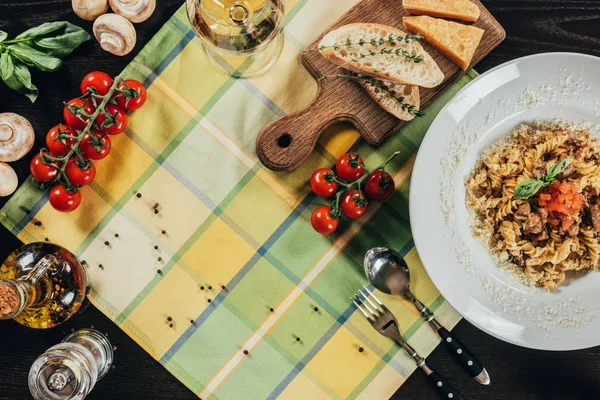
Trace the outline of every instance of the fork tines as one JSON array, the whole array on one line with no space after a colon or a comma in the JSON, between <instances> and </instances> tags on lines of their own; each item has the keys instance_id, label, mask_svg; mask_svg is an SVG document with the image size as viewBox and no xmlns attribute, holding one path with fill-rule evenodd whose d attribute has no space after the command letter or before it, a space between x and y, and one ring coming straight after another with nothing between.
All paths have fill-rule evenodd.
<instances>
[{"instance_id":1,"label":"fork tines","mask_svg":"<svg viewBox=\"0 0 600 400\"><path fill-rule=\"evenodd\" d=\"M351 299L355 306L360 310L364 317L368 319L371 322L375 322L379 317L383 315L386 309L382 302L365 286L363 286L364 291L362 290L355 294L355 297ZM368 296L371 296L375 302L374 304ZM365 290L366 291L368 295L365 294Z\"/></svg>"}]
</instances>

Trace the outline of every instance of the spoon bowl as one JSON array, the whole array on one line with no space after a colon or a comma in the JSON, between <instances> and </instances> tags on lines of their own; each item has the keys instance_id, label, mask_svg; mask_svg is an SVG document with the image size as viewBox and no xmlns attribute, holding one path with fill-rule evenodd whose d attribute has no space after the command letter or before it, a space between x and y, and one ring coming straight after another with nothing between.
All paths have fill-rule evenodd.
<instances>
[{"instance_id":1,"label":"spoon bowl","mask_svg":"<svg viewBox=\"0 0 600 400\"><path fill-rule=\"evenodd\" d=\"M410 273L407 264L401 255L396 251L383 247L377 247L369 250L364 257L364 269L367 279L380 291L387 294L401 295L410 288Z\"/></svg>"}]
</instances>

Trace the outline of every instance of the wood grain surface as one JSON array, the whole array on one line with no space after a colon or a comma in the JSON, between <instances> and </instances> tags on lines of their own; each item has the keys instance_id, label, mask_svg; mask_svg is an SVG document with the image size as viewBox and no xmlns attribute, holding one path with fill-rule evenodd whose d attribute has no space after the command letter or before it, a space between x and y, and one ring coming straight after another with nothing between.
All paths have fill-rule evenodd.
<instances>
[{"instance_id":1,"label":"wood grain surface","mask_svg":"<svg viewBox=\"0 0 600 400\"><path fill-rule=\"evenodd\" d=\"M478 400L589 400L598 398L600 391L600 347L572 352L547 352L525 349L505 343L482 332L463 319L454 331L484 363L491 375L492 385L488 387L479 386L457 366L442 347L438 347L428 359L429 363L454 383L465 399ZM11 321L0 321L0 400L22 400L31 398L27 388L27 373L32 362L44 351L61 340L66 332L92 325L108 334L117 347L115 364L116 368L97 384L88 400L161 400L192 400L198 398L95 308L90 306L62 326L48 331L29 329ZM487 9L495 16L507 32L507 39L479 63L476 69L481 73L511 59L531 54L554 51L574 51L600 56L600 0L482 0ZM40 89L40 97L35 104L0 84L0 112L8 111L19 113L30 120L36 131L36 151L43 145L45 132L59 120L64 100L72 97L77 93L80 79L92 69L104 70L112 75L117 75L181 4L183 0L158 0L157 10L150 20L136 26L138 37L136 48L132 54L122 58L107 55L95 42L88 42L68 57L62 70L53 74L34 72L33 79ZM28 28L48 21L65 20L78 24L90 32L92 24L78 19L71 11L71 0L0 0L0 28L14 35ZM392 398L396 400L433 400L434 395L422 373L414 373ZM0 260L4 258L21 243L0 225ZM27 177L30 157L13 164L21 181ZM0 198L0 207L7 200Z\"/></svg>"},{"instance_id":2,"label":"wood grain surface","mask_svg":"<svg viewBox=\"0 0 600 400\"><path fill-rule=\"evenodd\" d=\"M386 111L370 98L358 83L347 79L318 79L324 76L330 76L340 72L339 67L326 59L317 51L318 45L325 34L344 25L352 23L376 23L390 26L406 31L403 25L402 18L407 15L400 0L363 0L351 9L320 35L299 55L304 66L317 81L318 88L316 97L308 108L297 113L282 117L270 123L262 130L257 139L256 150L258 157L265 166L275 171L290 171L295 169L310 155L323 131L333 123L346 121L352 123L361 134L367 143L377 146L407 123L398 119ZM481 15L473 25L484 30L484 34L470 64L473 66L500 44L505 37L505 31L484 6L477 0L472 0L481 10ZM420 88L421 110L425 110L428 103L439 93L443 92L446 87L464 74L460 68L428 44L421 40L424 48L433 58L444 74L444 81L434 88Z\"/></svg>"}]
</instances>

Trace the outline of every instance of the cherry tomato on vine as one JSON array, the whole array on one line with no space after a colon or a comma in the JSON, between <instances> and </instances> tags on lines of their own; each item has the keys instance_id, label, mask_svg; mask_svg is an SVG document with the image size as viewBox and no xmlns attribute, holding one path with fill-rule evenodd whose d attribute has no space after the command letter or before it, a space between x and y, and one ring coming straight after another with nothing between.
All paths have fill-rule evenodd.
<instances>
[{"instance_id":1,"label":"cherry tomato on vine","mask_svg":"<svg viewBox=\"0 0 600 400\"><path fill-rule=\"evenodd\" d=\"M69 212L74 210L80 205L81 201L81 196L80 192L69 192L62 184L58 184L51 188L48 196L50 204L57 210L63 212Z\"/></svg>"},{"instance_id":2,"label":"cherry tomato on vine","mask_svg":"<svg viewBox=\"0 0 600 400\"><path fill-rule=\"evenodd\" d=\"M329 182L326 177L327 176L335 177L335 176L332 170L328 168L322 168L316 170L312 175L310 181L310 185L313 192L317 195L321 197L327 198L335 194L338 188L338 184L334 182Z\"/></svg>"},{"instance_id":3,"label":"cherry tomato on vine","mask_svg":"<svg viewBox=\"0 0 600 400\"><path fill-rule=\"evenodd\" d=\"M368 196L370 198L374 200L385 200L389 198L394 193L395 189L395 184L392 177L386 172L381 170L378 170L368 175L364 183L364 190Z\"/></svg>"},{"instance_id":4,"label":"cherry tomato on vine","mask_svg":"<svg viewBox=\"0 0 600 400\"><path fill-rule=\"evenodd\" d=\"M368 203L362 192L358 190L354 189L347 192L342 196L340 207L343 214L352 219L356 219L362 216L366 212Z\"/></svg>"},{"instance_id":5,"label":"cherry tomato on vine","mask_svg":"<svg viewBox=\"0 0 600 400\"><path fill-rule=\"evenodd\" d=\"M37 181L42 182L49 182L55 179L58 174L58 170L56 167L47 164L43 162L39 153L33 157L33 158L30 164L30 171L33 176Z\"/></svg>"},{"instance_id":6,"label":"cherry tomato on vine","mask_svg":"<svg viewBox=\"0 0 600 400\"><path fill-rule=\"evenodd\" d=\"M98 71L93 71L86 75L83 79L80 85L80 89L82 94L86 94L88 93L87 89L93 87L96 89L96 93L103 96L107 94L114 83L114 81L111 76L104 72Z\"/></svg>"},{"instance_id":7,"label":"cherry tomato on vine","mask_svg":"<svg viewBox=\"0 0 600 400\"><path fill-rule=\"evenodd\" d=\"M336 164L336 172L339 177L349 182L353 182L360 178L366 171L364 168L364 163L362 159L356 153L350 152L341 156L338 160Z\"/></svg>"},{"instance_id":8,"label":"cherry tomato on vine","mask_svg":"<svg viewBox=\"0 0 600 400\"><path fill-rule=\"evenodd\" d=\"M65 106L63 110L63 116L67 124L72 128L78 130L83 130L87 125L89 118L84 116L76 116ZM88 114L93 114L95 110L92 103L91 99L81 99L75 98L68 101L67 104L71 106L77 107L81 107L84 112Z\"/></svg>"},{"instance_id":9,"label":"cherry tomato on vine","mask_svg":"<svg viewBox=\"0 0 600 400\"><path fill-rule=\"evenodd\" d=\"M128 122L128 118L126 112L117 106L112 104L106 104L105 110L111 115L112 115L115 121L112 125L106 127L102 127L102 124L108 119L104 113L99 113L96 119L96 122L100 130L105 133L111 135L115 135L120 133L124 131L126 127Z\"/></svg>"},{"instance_id":10,"label":"cherry tomato on vine","mask_svg":"<svg viewBox=\"0 0 600 400\"><path fill-rule=\"evenodd\" d=\"M339 220L332 217L330 211L330 206L318 206L314 211L311 216L311 223L315 231L321 234L325 234L326 235L334 232L338 225Z\"/></svg>"},{"instance_id":11,"label":"cherry tomato on vine","mask_svg":"<svg viewBox=\"0 0 600 400\"><path fill-rule=\"evenodd\" d=\"M146 89L140 81L128 79L122 82L117 86L117 89L122 90L128 90L128 93L118 93L113 97L118 106L125 110L136 110L140 108L145 104L147 96Z\"/></svg>"},{"instance_id":12,"label":"cherry tomato on vine","mask_svg":"<svg viewBox=\"0 0 600 400\"><path fill-rule=\"evenodd\" d=\"M104 135L100 132L92 129L92 133L95 137L100 138L101 147L99 146L97 151L92 143L92 137L90 133L87 133L82 140L79 145L79 147L82 152L83 156L87 159L95 160L99 160L105 158L110 153L111 147L111 142L109 137Z\"/></svg>"},{"instance_id":13,"label":"cherry tomato on vine","mask_svg":"<svg viewBox=\"0 0 600 400\"><path fill-rule=\"evenodd\" d=\"M92 182L96 174L96 169L94 165L90 161L90 167L84 169L77 164L76 158L70 158L65 167L65 173L72 185L79 186L83 186L88 184Z\"/></svg>"},{"instance_id":14,"label":"cherry tomato on vine","mask_svg":"<svg viewBox=\"0 0 600 400\"><path fill-rule=\"evenodd\" d=\"M75 139L77 135L75 131L66 124L62 123L58 125L51 128L48 132L46 136L46 145L51 154L58 156L63 156L67 154L71 149L76 140ZM69 136L74 138L72 139L65 139L57 140L59 134L63 134Z\"/></svg>"}]
</instances>

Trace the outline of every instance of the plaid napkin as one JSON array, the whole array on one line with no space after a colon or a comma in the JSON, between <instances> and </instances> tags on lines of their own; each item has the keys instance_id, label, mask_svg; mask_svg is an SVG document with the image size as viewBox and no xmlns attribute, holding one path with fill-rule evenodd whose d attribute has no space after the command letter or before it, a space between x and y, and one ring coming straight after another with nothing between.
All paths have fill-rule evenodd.
<instances>
[{"instance_id":1,"label":"plaid napkin","mask_svg":"<svg viewBox=\"0 0 600 400\"><path fill-rule=\"evenodd\" d=\"M375 332L349 302L354 292L366 283L361 258L369 247L385 246L400 250L410 264L413 291L449 329L461 319L439 294L424 271L412 242L408 210L409 180L416 152L425 132L440 108L475 75L471 71L428 106L425 117L416 119L377 150L367 146L350 126L340 126L324 135L310 158L294 173L274 173L260 165L254 150L256 134L272 119L304 108L316 94L316 83L299 63L298 52L356 2L345 0L302 0L286 2L285 48L280 60L266 76L236 81L212 68L181 7L122 74L143 81L149 90L146 107L131 114L127 133L114 137L111 156L97 164L98 174L94 183L82 190L83 202L77 211L66 215L52 210L45 193L36 190L29 179L0 212L0 221L24 242L51 240L70 249L87 262L92 302L189 388L203 398L226 399L255 399L274 398L295 399L388 398L416 368L413 361L394 343ZM349 147L360 153L368 166L376 166L398 149L403 153L388 166L399 190L387 203L373 203L364 217L353 223L346 223L330 238L313 232L310 223L311 211L324 202L310 193L308 179L315 168L331 166ZM423 355L430 354L439 339L408 302L379 294L398 319L405 338Z\"/></svg>"}]
</instances>

